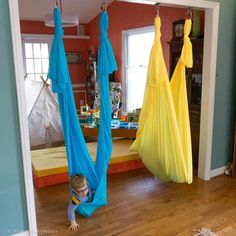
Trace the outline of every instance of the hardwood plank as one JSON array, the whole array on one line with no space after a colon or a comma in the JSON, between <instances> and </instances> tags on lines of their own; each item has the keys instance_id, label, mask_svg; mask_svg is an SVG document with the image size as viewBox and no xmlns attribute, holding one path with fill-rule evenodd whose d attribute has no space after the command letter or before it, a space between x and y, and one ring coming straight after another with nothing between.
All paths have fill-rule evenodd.
<instances>
[{"instance_id":1,"label":"hardwood plank","mask_svg":"<svg viewBox=\"0 0 236 236\"><path fill-rule=\"evenodd\" d=\"M67 230L68 225L67 216L67 209L69 198L68 184L63 184L35 190L36 206L39 235L45 234L45 230L54 230L59 235L107 236L116 235L135 236L139 235L172 236L188 236L192 235L192 230L205 227L209 228L220 236L236 236L236 180L223 175L206 182L195 177L192 185L184 184L166 183L154 177L145 169L141 169L124 173L108 175L108 206L98 209L90 219L77 215L77 219L81 227L78 232L71 232Z\"/></svg>"}]
</instances>

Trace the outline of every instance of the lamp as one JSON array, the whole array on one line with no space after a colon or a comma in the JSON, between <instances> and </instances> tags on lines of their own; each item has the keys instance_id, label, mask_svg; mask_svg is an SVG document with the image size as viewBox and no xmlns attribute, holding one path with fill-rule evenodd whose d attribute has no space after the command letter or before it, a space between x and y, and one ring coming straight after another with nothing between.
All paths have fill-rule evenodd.
<instances>
[{"instance_id":1,"label":"lamp","mask_svg":"<svg viewBox=\"0 0 236 236\"><path fill-rule=\"evenodd\" d=\"M62 10L62 4L61 0L60 1L60 7L61 17L62 27L73 27L79 25L79 22L78 15L63 15ZM48 14L46 15L45 16L45 25L49 27L54 27L54 15L52 14ZM57 0L55 0L55 7L59 7L58 6Z\"/></svg>"}]
</instances>

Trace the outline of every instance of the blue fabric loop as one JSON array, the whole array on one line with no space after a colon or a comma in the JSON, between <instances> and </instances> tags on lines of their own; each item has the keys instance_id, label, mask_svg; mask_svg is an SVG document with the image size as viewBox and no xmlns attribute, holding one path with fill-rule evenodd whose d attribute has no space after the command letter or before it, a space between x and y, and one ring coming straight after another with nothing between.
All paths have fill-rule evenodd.
<instances>
[{"instance_id":1,"label":"blue fabric loop","mask_svg":"<svg viewBox=\"0 0 236 236\"><path fill-rule=\"evenodd\" d=\"M111 113L108 80L108 74L117 69L117 66L111 45L107 37L102 37L98 55L98 73L99 85L101 93L100 100L100 125L96 158L96 163L94 164L91 158L86 145L83 134L81 130L77 115L69 73L64 47L62 39L63 31L61 25L60 12L56 7L54 11L55 27L54 38L50 56L49 71L49 77L52 81L52 87L54 92L58 94L59 107L66 147L69 171L69 175L71 176L76 173L82 173L86 176L91 187L91 189L96 189L95 195L91 203L83 203L78 206L78 212L88 217L93 213L96 208L103 206L107 204L107 199L106 188L107 184L106 179L106 173L112 150L111 129ZM107 15L104 11L100 17L100 31L102 35L107 35L106 31L108 27L108 19Z\"/></svg>"},{"instance_id":2,"label":"blue fabric loop","mask_svg":"<svg viewBox=\"0 0 236 236\"><path fill-rule=\"evenodd\" d=\"M100 40L106 40L108 37L108 33L106 32L102 32L104 33L100 36Z\"/></svg>"},{"instance_id":3,"label":"blue fabric loop","mask_svg":"<svg viewBox=\"0 0 236 236\"><path fill-rule=\"evenodd\" d=\"M102 12L100 16L100 22L99 20L100 30L100 47L98 51L98 59L99 57L98 64L98 74L107 74L107 75L117 70L117 66L116 62L112 48L110 41L109 41L107 32L108 28L108 17L106 12Z\"/></svg>"},{"instance_id":4,"label":"blue fabric loop","mask_svg":"<svg viewBox=\"0 0 236 236\"><path fill-rule=\"evenodd\" d=\"M58 37L61 36L61 38L64 34L63 27L62 29L62 24L60 18L61 20L60 12L58 8L55 8L54 11L54 19L55 29L55 33Z\"/></svg>"}]
</instances>

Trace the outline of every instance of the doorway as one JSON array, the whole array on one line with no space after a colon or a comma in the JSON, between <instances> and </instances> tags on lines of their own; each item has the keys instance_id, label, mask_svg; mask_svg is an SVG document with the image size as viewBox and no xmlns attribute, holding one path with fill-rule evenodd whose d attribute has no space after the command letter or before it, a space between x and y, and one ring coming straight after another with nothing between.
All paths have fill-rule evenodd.
<instances>
[{"instance_id":1,"label":"doorway","mask_svg":"<svg viewBox=\"0 0 236 236\"><path fill-rule=\"evenodd\" d=\"M199 177L205 180L209 180L211 176L211 157L213 122L214 100L215 84L217 45L219 10L219 4L214 2L185 0L178 0L178 7L184 7L186 6L205 10L205 30L204 35L205 39L203 61L204 59L203 72L203 77L208 79L203 79L202 90L202 99L200 137L199 168L198 173ZM28 213L29 228L30 232L37 232L35 213L35 209L31 167L30 154L27 119L25 105L24 84L21 82L24 75L23 70L22 54L20 33L18 5L14 0L9 0L9 4L11 23L12 39L14 55L15 72L18 101L19 116L23 162L25 178L25 183ZM159 4L176 6L175 0L159 0ZM132 2L150 4L154 5L155 1L143 1L125 0L125 2Z\"/></svg>"}]
</instances>

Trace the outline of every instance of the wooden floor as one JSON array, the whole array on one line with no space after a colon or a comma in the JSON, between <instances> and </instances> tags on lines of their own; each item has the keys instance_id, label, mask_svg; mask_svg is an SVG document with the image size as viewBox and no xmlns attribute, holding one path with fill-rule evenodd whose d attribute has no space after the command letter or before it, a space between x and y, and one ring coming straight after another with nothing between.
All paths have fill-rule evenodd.
<instances>
[{"instance_id":1,"label":"wooden floor","mask_svg":"<svg viewBox=\"0 0 236 236\"><path fill-rule=\"evenodd\" d=\"M192 236L192 229L204 227L209 228L220 236L236 236L236 180L223 175L206 182L199 179L195 178L193 184L189 185L185 184L166 183L155 178L144 169L124 173L108 175L108 206L97 210L92 217L88 219L81 216L76 216L81 227L78 232L71 232L67 230L68 225L67 216L67 208L69 199L68 188L68 184L63 184L35 190L37 220L39 235L44 235L49 233L57 235L105 236L118 235L133 236Z\"/></svg>"}]
</instances>

